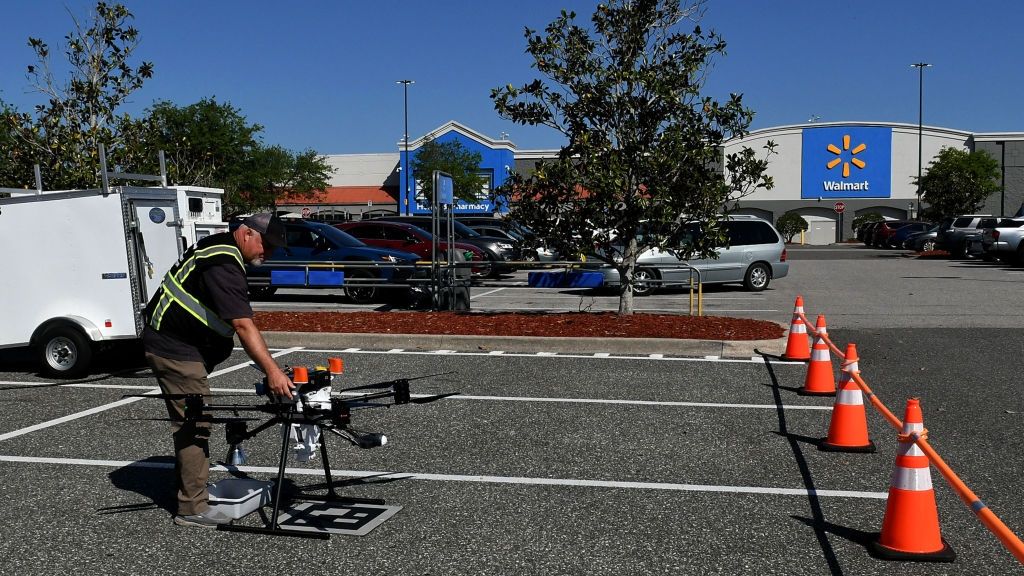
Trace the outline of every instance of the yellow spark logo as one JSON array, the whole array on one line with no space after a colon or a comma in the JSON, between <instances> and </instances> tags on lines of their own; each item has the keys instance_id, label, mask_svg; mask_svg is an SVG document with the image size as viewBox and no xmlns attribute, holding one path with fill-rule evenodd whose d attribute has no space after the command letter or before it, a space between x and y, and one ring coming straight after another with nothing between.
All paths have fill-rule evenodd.
<instances>
[{"instance_id":1,"label":"yellow spark logo","mask_svg":"<svg viewBox=\"0 0 1024 576\"><path fill-rule=\"evenodd\" d=\"M841 157L843 151L850 151L850 135L843 135L843 147L841 151L835 144L829 144L826 150L838 156L827 163L827 168L832 169L842 163L843 167L842 174L843 178L848 178L850 174L850 165L851 163L859 169L864 169L867 163L853 156L849 162L844 162ZM855 156L866 149L866 145L861 143L852 150L851 154Z\"/></svg>"}]
</instances>

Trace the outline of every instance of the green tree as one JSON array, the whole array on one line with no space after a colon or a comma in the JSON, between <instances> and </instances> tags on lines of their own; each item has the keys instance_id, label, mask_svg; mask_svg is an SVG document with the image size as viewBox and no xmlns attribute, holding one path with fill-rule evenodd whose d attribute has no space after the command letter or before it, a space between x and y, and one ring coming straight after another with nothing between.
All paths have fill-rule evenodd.
<instances>
[{"instance_id":1,"label":"green tree","mask_svg":"<svg viewBox=\"0 0 1024 576\"><path fill-rule=\"evenodd\" d=\"M242 164L237 179L224 186L227 190L232 190L230 208L236 211L252 211L273 206L279 200L285 198L296 198L311 202L316 201L324 189L333 170L328 166L324 157L311 150L295 154L282 147L274 146L259 146L253 149Z\"/></svg>"},{"instance_id":2,"label":"green tree","mask_svg":"<svg viewBox=\"0 0 1024 576\"><path fill-rule=\"evenodd\" d=\"M786 242L792 242L794 236L809 229L809 223L801 216L794 212L786 212L776 220L776 229L786 238Z\"/></svg>"},{"instance_id":3,"label":"green tree","mask_svg":"<svg viewBox=\"0 0 1024 576\"><path fill-rule=\"evenodd\" d=\"M450 141L441 143L429 138L416 152L415 156L411 161L412 172L418 184L420 193L425 197L427 205L432 205L433 197L433 171L439 170L453 176L453 197L469 202L475 202L486 181L479 173L482 158L479 153L470 151L458 141Z\"/></svg>"},{"instance_id":4,"label":"green tree","mask_svg":"<svg viewBox=\"0 0 1024 576\"><path fill-rule=\"evenodd\" d=\"M853 229L855 230L869 223L884 220L884 218L879 212L871 212L857 216L853 219L852 224Z\"/></svg>"},{"instance_id":5,"label":"green tree","mask_svg":"<svg viewBox=\"0 0 1024 576\"><path fill-rule=\"evenodd\" d=\"M772 180L764 174L774 146L770 141L763 159L749 147L723 156L722 145L728 139L745 135L754 115L735 93L725 103L700 95L713 58L725 52L725 43L715 32L704 32L697 23L703 15L703 2L684 7L679 0L611 0L598 6L588 27L576 23L576 14L565 11L541 33L526 28L527 51L533 59L533 66L543 77L517 88L509 85L491 91L497 113L519 124L548 126L562 133L568 141L555 159L539 163L531 176L513 174L501 192L510 200L509 213L535 230L563 255L597 248L597 257L616 267L623 281L618 313L632 314L634 273L637 256L647 248L667 245L681 220L702 221L706 231L682 256L714 257L714 248L728 242L715 214L758 187L772 188Z\"/></svg>"},{"instance_id":6,"label":"green tree","mask_svg":"<svg viewBox=\"0 0 1024 576\"><path fill-rule=\"evenodd\" d=\"M25 158L24 148L19 145L15 124L8 120L16 113L6 102L0 101L0 187L17 188L30 187L34 181L31 159Z\"/></svg>"},{"instance_id":7,"label":"green tree","mask_svg":"<svg viewBox=\"0 0 1024 576\"><path fill-rule=\"evenodd\" d=\"M16 161L20 164L40 163L46 188L77 188L95 186L98 182L99 162L98 147L101 142L113 151L125 145L118 130L119 119L117 112L120 105L152 75L153 65L145 61L136 66L129 63L139 43L139 33L130 23L134 17L123 5L99 2L85 26L71 14L75 29L65 37L64 53L70 66L70 76L59 81L54 75L49 44L31 36L27 42L36 55L37 63L26 68L31 87L45 98L46 102L35 106L35 115L13 111L4 114L4 120L13 132L21 150ZM23 175L26 169L21 165L15 172Z\"/></svg>"},{"instance_id":8,"label":"green tree","mask_svg":"<svg viewBox=\"0 0 1024 576\"><path fill-rule=\"evenodd\" d=\"M929 205L924 214L927 218L938 220L960 214L974 213L982 206L987 198L1000 190L999 179L1000 175L999 162L985 151L968 152L961 149L946 147L929 163L928 171L921 177L921 186L923 190L923 201Z\"/></svg>"},{"instance_id":9,"label":"green tree","mask_svg":"<svg viewBox=\"0 0 1024 576\"><path fill-rule=\"evenodd\" d=\"M323 157L311 150L294 154L278 146L264 146L260 139L262 125L249 123L239 110L230 104L217 102L215 98L205 98L196 103L181 107L165 101L155 103L141 120L126 120L123 129L132 143L129 153L121 160L139 171L153 173L159 169L157 161L159 150L165 152L169 180L174 183L225 188L227 212L245 212L271 207L281 198L292 196L315 201L326 187L332 171Z\"/></svg>"}]
</instances>

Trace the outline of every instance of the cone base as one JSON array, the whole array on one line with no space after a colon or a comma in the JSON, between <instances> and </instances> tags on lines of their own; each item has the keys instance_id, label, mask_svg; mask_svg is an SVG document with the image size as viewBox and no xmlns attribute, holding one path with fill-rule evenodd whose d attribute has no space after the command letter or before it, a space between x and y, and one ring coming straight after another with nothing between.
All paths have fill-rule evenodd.
<instances>
[{"instance_id":1,"label":"cone base","mask_svg":"<svg viewBox=\"0 0 1024 576\"><path fill-rule=\"evenodd\" d=\"M830 391L819 391L809 390L802 388L797 390L797 394L801 396L829 396L834 397L836 394L836 390L834 389Z\"/></svg>"},{"instance_id":2,"label":"cone base","mask_svg":"<svg viewBox=\"0 0 1024 576\"><path fill-rule=\"evenodd\" d=\"M804 357L790 357L784 354L779 357L784 361L808 363L810 360L810 356Z\"/></svg>"},{"instance_id":3,"label":"cone base","mask_svg":"<svg viewBox=\"0 0 1024 576\"><path fill-rule=\"evenodd\" d=\"M868 440L868 444L859 446L850 446L827 443L827 438L823 438L818 444L819 451L834 452L865 453L873 453L876 451L876 447L873 441Z\"/></svg>"},{"instance_id":4,"label":"cone base","mask_svg":"<svg viewBox=\"0 0 1024 576\"><path fill-rule=\"evenodd\" d=\"M906 552L887 547L879 543L880 533L875 536L870 545L869 549L872 555L883 560L927 562L942 562L947 563L955 561L956 557L956 553L946 541L943 537L942 541L943 547L939 551L922 553L912 552Z\"/></svg>"}]
</instances>

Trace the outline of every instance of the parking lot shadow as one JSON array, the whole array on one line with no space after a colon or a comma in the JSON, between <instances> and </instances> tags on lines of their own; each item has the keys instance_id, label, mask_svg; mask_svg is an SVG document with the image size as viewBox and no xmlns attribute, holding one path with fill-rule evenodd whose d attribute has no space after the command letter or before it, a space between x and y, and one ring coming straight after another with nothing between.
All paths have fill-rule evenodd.
<instances>
[{"instance_id":1,"label":"parking lot shadow","mask_svg":"<svg viewBox=\"0 0 1024 576\"><path fill-rule=\"evenodd\" d=\"M173 515L177 510L175 470L174 458L170 456L153 456L132 463L110 472L108 476L116 488L137 493L148 501L116 506L104 507L97 510L98 514L104 515L129 513L160 508Z\"/></svg>"}]
</instances>

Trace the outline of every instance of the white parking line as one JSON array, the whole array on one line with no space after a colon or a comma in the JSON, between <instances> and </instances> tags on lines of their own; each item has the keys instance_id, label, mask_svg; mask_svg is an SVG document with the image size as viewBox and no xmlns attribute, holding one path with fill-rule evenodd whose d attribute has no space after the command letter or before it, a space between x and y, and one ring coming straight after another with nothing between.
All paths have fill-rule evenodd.
<instances>
[{"instance_id":1,"label":"white parking line","mask_svg":"<svg viewBox=\"0 0 1024 576\"><path fill-rule=\"evenodd\" d=\"M748 409L779 409L777 404L743 404L700 402L668 401L656 401L621 399L598 399L576 398L542 397L516 397L469 395L458 394L447 398L446 400L467 400L509 402L542 402L576 404L632 405L641 406L727 408ZM811 405L783 405L784 410L832 411L833 406ZM359 396L359 393L351 392L336 394L342 396ZM429 394L411 394L410 397L429 397Z\"/></svg>"},{"instance_id":2,"label":"white parking line","mask_svg":"<svg viewBox=\"0 0 1024 576\"><path fill-rule=\"evenodd\" d=\"M104 405L79 412L0 435L0 442L12 438L88 416L142 400L141 396L123 399ZM250 361L213 372L207 378L213 378L254 364ZM278 357L302 349L301 347L282 350L271 356ZM160 391L155 389L146 394L154 394Z\"/></svg>"},{"instance_id":3,"label":"white parking line","mask_svg":"<svg viewBox=\"0 0 1024 576\"><path fill-rule=\"evenodd\" d=\"M517 353L505 351L471 352L457 352L445 351L445 354L452 356L493 356L500 355L504 357L539 357L561 359L626 360L639 360L681 362L751 363L764 364L764 359L757 356L746 358L720 358L712 360L702 357L666 357L660 354L596 356L592 354L577 354L546 352ZM304 352L323 354L333 354L346 353L380 355L384 354L436 356L438 351L407 351L397 352L378 350L347 349L343 350L331 349L303 349ZM771 360L773 366L787 365L806 366L806 362L794 361Z\"/></svg>"},{"instance_id":4,"label":"white parking line","mask_svg":"<svg viewBox=\"0 0 1024 576\"><path fill-rule=\"evenodd\" d=\"M639 490L658 490L684 492L708 492L732 494L750 494L805 497L810 496L886 500L889 492L876 492L841 490L746 486L712 485L677 483L596 480L564 478L513 477L507 476L435 474L431 473L341 470L331 469L332 477L361 478L454 482L461 482L590 488L609 488ZM146 462L88 459L52 458L13 456L0 455L0 462L73 466L87 466L120 468L131 467L155 469L173 469L174 462ZM218 465L210 468L214 471L225 472L232 471L276 475L278 468L250 466L228 467ZM323 476L323 470L308 468L287 468L286 473L290 475Z\"/></svg>"},{"instance_id":5,"label":"white parking line","mask_svg":"<svg viewBox=\"0 0 1024 576\"><path fill-rule=\"evenodd\" d=\"M470 298L472 300L492 294L505 290L505 288L496 288L498 289L491 290L491 291L480 294L475 295Z\"/></svg>"},{"instance_id":6,"label":"white parking line","mask_svg":"<svg viewBox=\"0 0 1024 576\"><path fill-rule=\"evenodd\" d=\"M486 401L497 402L539 402L573 404L626 405L672 407L697 407L751 409L778 409L778 404L753 404L648 400L583 398L503 396L459 394L448 398L450 400ZM144 390L159 393L159 388L130 385L65 384L58 387L79 388L96 388L130 390ZM787 410L831 411L834 407L825 405L782 405ZM235 388L210 388L213 393L255 393L255 389ZM8 384L30 387L49 385L45 383L9 382ZM362 392L340 392L333 395L354 397L362 395ZM428 397L432 394L410 394L414 398Z\"/></svg>"}]
</instances>

